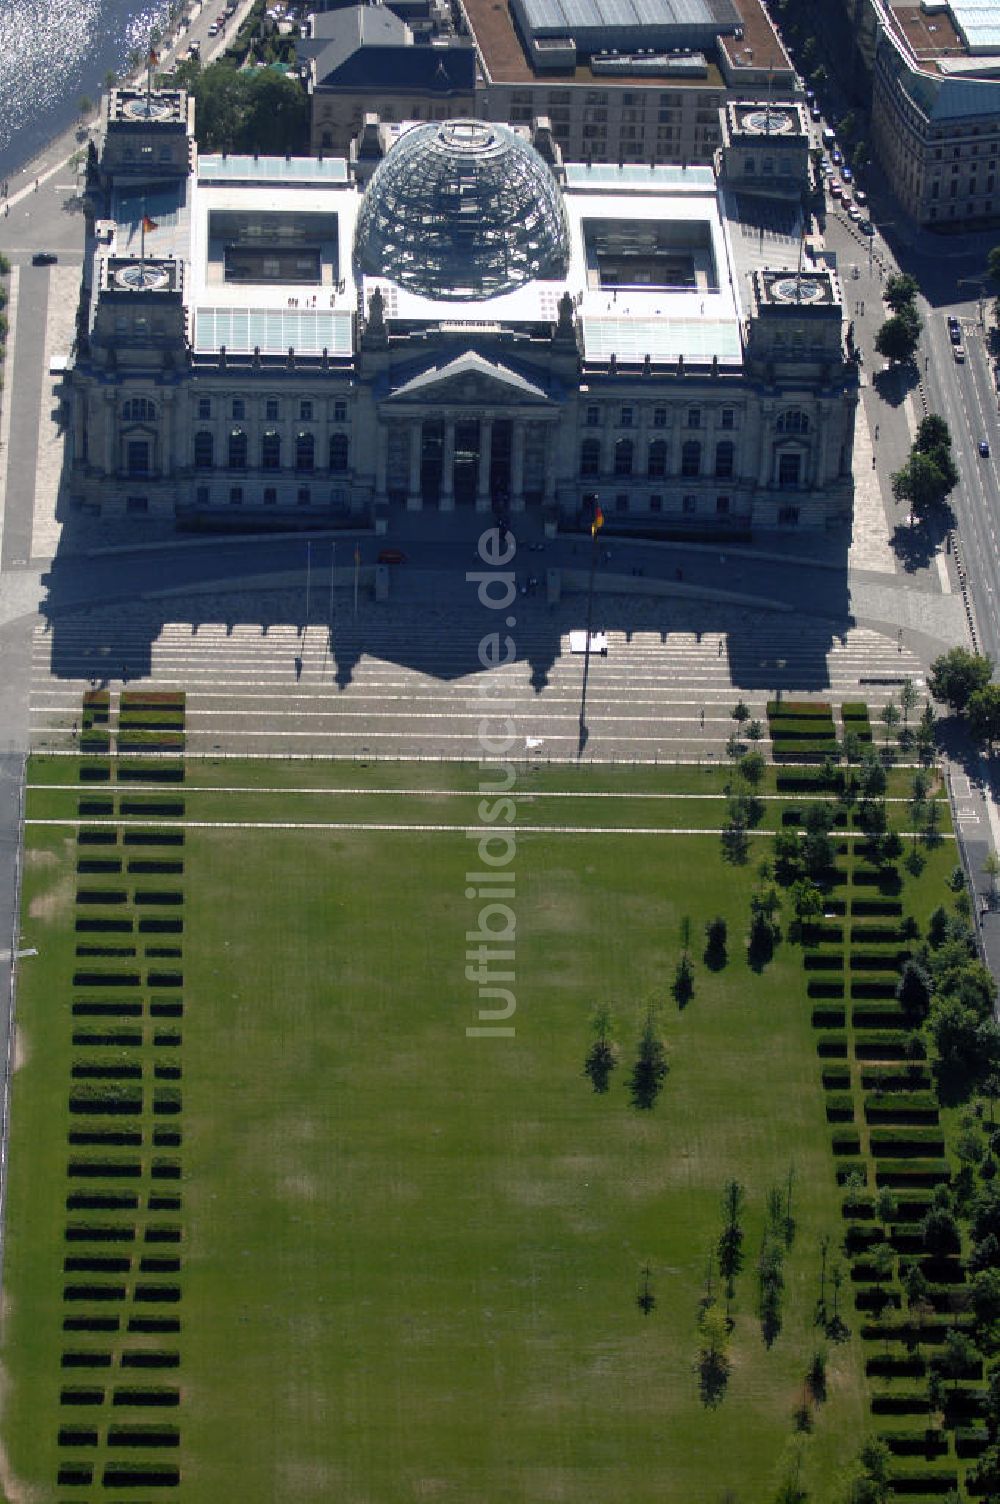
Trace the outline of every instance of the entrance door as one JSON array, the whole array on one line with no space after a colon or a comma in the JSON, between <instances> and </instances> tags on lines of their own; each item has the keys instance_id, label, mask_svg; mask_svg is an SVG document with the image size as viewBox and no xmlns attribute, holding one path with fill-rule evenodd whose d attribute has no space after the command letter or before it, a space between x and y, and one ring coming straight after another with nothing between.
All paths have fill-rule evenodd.
<instances>
[{"instance_id":1,"label":"entrance door","mask_svg":"<svg viewBox=\"0 0 1000 1504\"><path fill-rule=\"evenodd\" d=\"M494 510L504 511L510 501L511 476L512 421L508 419L494 419L492 426L490 462L490 493Z\"/></svg>"},{"instance_id":2,"label":"entrance door","mask_svg":"<svg viewBox=\"0 0 1000 1504\"><path fill-rule=\"evenodd\" d=\"M422 425L421 446L421 493L424 501L433 504L438 502L441 488L443 459L443 422L439 420L425 420Z\"/></svg>"}]
</instances>

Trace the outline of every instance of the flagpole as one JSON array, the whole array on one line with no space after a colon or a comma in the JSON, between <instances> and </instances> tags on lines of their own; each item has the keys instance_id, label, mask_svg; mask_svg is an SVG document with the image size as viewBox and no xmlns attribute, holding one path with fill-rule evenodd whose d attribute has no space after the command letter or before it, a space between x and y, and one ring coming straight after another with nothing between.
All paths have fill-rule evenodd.
<instances>
[{"instance_id":1,"label":"flagpole","mask_svg":"<svg viewBox=\"0 0 1000 1504\"><path fill-rule=\"evenodd\" d=\"M591 646L593 602L595 577L598 554L598 532L603 523L603 515L598 502L591 526L592 543L587 602L586 633L581 703L579 722L578 756L582 754L587 738L586 715L586 704Z\"/></svg>"}]
</instances>

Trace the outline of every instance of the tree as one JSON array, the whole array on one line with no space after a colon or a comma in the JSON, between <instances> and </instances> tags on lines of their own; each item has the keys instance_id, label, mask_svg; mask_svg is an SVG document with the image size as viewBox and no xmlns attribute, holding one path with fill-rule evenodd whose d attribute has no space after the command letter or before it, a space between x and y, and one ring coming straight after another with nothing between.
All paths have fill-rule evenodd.
<instances>
[{"instance_id":1,"label":"tree","mask_svg":"<svg viewBox=\"0 0 1000 1504\"><path fill-rule=\"evenodd\" d=\"M80 96L77 106L78 112L81 119L85 119L92 111L94 107L93 102L89 96L85 94Z\"/></svg>"},{"instance_id":2,"label":"tree","mask_svg":"<svg viewBox=\"0 0 1000 1504\"><path fill-rule=\"evenodd\" d=\"M914 515L923 518L943 503L954 483L941 467L935 458L916 452L911 455L902 468L891 476L891 485L894 498L898 501L906 502Z\"/></svg>"},{"instance_id":3,"label":"tree","mask_svg":"<svg viewBox=\"0 0 1000 1504\"><path fill-rule=\"evenodd\" d=\"M656 1029L652 1004L648 1009L631 1076L631 1099L634 1106L640 1109L649 1110L653 1107L669 1071L666 1048Z\"/></svg>"},{"instance_id":4,"label":"tree","mask_svg":"<svg viewBox=\"0 0 1000 1504\"><path fill-rule=\"evenodd\" d=\"M908 726L910 716L915 709L918 697L916 689L911 679L906 678L900 688L899 700L904 726Z\"/></svg>"},{"instance_id":5,"label":"tree","mask_svg":"<svg viewBox=\"0 0 1000 1504\"><path fill-rule=\"evenodd\" d=\"M904 965L896 989L896 997L902 1008L907 1028L916 1027L926 1019L930 1004L933 988L931 976L926 969L913 959L908 959Z\"/></svg>"},{"instance_id":6,"label":"tree","mask_svg":"<svg viewBox=\"0 0 1000 1504\"><path fill-rule=\"evenodd\" d=\"M993 1269L978 1271L972 1278L970 1290L971 1302L977 1326L987 1332L1000 1320L1000 1271Z\"/></svg>"},{"instance_id":7,"label":"tree","mask_svg":"<svg viewBox=\"0 0 1000 1504\"><path fill-rule=\"evenodd\" d=\"M958 1381L974 1370L980 1356L977 1346L965 1332L954 1326L947 1331L942 1351L935 1357L935 1365L944 1375L952 1380L953 1390L957 1389Z\"/></svg>"},{"instance_id":8,"label":"tree","mask_svg":"<svg viewBox=\"0 0 1000 1504\"><path fill-rule=\"evenodd\" d=\"M891 362L907 363L911 360L917 348L921 331L919 323L915 324L899 315L895 315L884 322L876 333L875 348L878 353Z\"/></svg>"},{"instance_id":9,"label":"tree","mask_svg":"<svg viewBox=\"0 0 1000 1504\"><path fill-rule=\"evenodd\" d=\"M704 958L705 964L712 970L720 970L727 962L727 922L723 916L717 916L706 923L705 929L706 943Z\"/></svg>"},{"instance_id":10,"label":"tree","mask_svg":"<svg viewBox=\"0 0 1000 1504\"><path fill-rule=\"evenodd\" d=\"M723 1398L731 1367L728 1351L729 1343L729 1325L724 1315L713 1302L702 1313L699 1325L699 1348L698 1359L699 1387L702 1401L708 1408L714 1408Z\"/></svg>"},{"instance_id":11,"label":"tree","mask_svg":"<svg viewBox=\"0 0 1000 1504\"><path fill-rule=\"evenodd\" d=\"M991 249L987 257L987 277L996 284L1000 285L1000 245Z\"/></svg>"},{"instance_id":12,"label":"tree","mask_svg":"<svg viewBox=\"0 0 1000 1504\"><path fill-rule=\"evenodd\" d=\"M919 292L919 285L917 281L911 274L901 273L890 276L887 280L884 292L884 300L894 313L899 313L905 306L913 304Z\"/></svg>"},{"instance_id":13,"label":"tree","mask_svg":"<svg viewBox=\"0 0 1000 1504\"><path fill-rule=\"evenodd\" d=\"M882 709L879 717L886 729L886 743L890 741L894 730L900 720L900 712L896 705L890 699Z\"/></svg>"},{"instance_id":14,"label":"tree","mask_svg":"<svg viewBox=\"0 0 1000 1504\"><path fill-rule=\"evenodd\" d=\"M971 735L978 744L985 747L990 756L993 752L995 743L1000 739L1000 685L991 683L973 692L969 699L966 710L967 723Z\"/></svg>"},{"instance_id":15,"label":"tree","mask_svg":"<svg viewBox=\"0 0 1000 1504\"><path fill-rule=\"evenodd\" d=\"M870 152L866 142L862 141L858 141L853 148L851 155L851 161L853 169L855 173L862 171L870 162Z\"/></svg>"},{"instance_id":16,"label":"tree","mask_svg":"<svg viewBox=\"0 0 1000 1504\"><path fill-rule=\"evenodd\" d=\"M619 1051L612 1037L613 1021L611 1012L606 1004L598 1004L594 1010L590 1024L596 1037L585 1059L584 1072L591 1081L594 1091L602 1094L608 1091L612 1072L617 1067Z\"/></svg>"},{"instance_id":17,"label":"tree","mask_svg":"<svg viewBox=\"0 0 1000 1504\"><path fill-rule=\"evenodd\" d=\"M869 747L865 752L858 775L859 793L863 799L876 799L884 795L887 785L887 774L879 756L874 748Z\"/></svg>"},{"instance_id":18,"label":"tree","mask_svg":"<svg viewBox=\"0 0 1000 1504\"><path fill-rule=\"evenodd\" d=\"M947 705L958 714L964 711L974 693L989 684L993 670L993 660L987 656L973 653L961 647L955 647L937 658L932 664L928 678L929 689L934 699Z\"/></svg>"},{"instance_id":19,"label":"tree","mask_svg":"<svg viewBox=\"0 0 1000 1504\"><path fill-rule=\"evenodd\" d=\"M691 999L694 993L693 966L686 950L679 959L676 967L674 981L672 987L672 993L679 1008L683 1009Z\"/></svg>"},{"instance_id":20,"label":"tree","mask_svg":"<svg viewBox=\"0 0 1000 1504\"><path fill-rule=\"evenodd\" d=\"M1000 879L1000 858L995 851L991 849L984 860L982 868L984 875L989 879L989 895L991 908L996 906L998 894L998 879Z\"/></svg>"},{"instance_id":21,"label":"tree","mask_svg":"<svg viewBox=\"0 0 1000 1504\"><path fill-rule=\"evenodd\" d=\"M913 449L926 453L932 453L940 447L951 448L952 440L949 427L944 417L936 413L931 413L924 417L918 425L913 445Z\"/></svg>"},{"instance_id":22,"label":"tree","mask_svg":"<svg viewBox=\"0 0 1000 1504\"><path fill-rule=\"evenodd\" d=\"M921 1221L920 1230L926 1251L932 1256L941 1257L958 1252L962 1246L958 1224L954 1215L950 1208L932 1205Z\"/></svg>"},{"instance_id":23,"label":"tree","mask_svg":"<svg viewBox=\"0 0 1000 1504\"><path fill-rule=\"evenodd\" d=\"M798 924L803 925L822 916L824 908L824 901L821 889L810 878L801 878L792 883L789 894Z\"/></svg>"},{"instance_id":24,"label":"tree","mask_svg":"<svg viewBox=\"0 0 1000 1504\"><path fill-rule=\"evenodd\" d=\"M741 728L750 717L750 712L748 706L741 698L732 709L730 713L732 718L737 724Z\"/></svg>"},{"instance_id":25,"label":"tree","mask_svg":"<svg viewBox=\"0 0 1000 1504\"><path fill-rule=\"evenodd\" d=\"M298 82L267 68L239 71L220 61L196 72L193 87L196 104L196 133L201 151L256 152L279 155L302 150L307 139L308 98Z\"/></svg>"}]
</instances>

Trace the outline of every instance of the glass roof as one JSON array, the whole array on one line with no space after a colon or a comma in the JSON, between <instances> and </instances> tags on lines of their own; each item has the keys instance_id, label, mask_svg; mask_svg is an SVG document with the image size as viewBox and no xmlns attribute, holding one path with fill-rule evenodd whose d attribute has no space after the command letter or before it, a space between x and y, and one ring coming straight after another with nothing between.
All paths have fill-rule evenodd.
<instances>
[{"instance_id":1,"label":"glass roof","mask_svg":"<svg viewBox=\"0 0 1000 1504\"><path fill-rule=\"evenodd\" d=\"M258 347L262 353L287 353L290 348L304 354L319 354L325 348L332 357L352 354L352 316L348 311L277 309L236 307L198 307L196 311L194 346L196 350L218 350L224 345L229 352L249 352Z\"/></svg>"},{"instance_id":2,"label":"glass roof","mask_svg":"<svg viewBox=\"0 0 1000 1504\"><path fill-rule=\"evenodd\" d=\"M506 293L534 279L564 277L568 263L568 232L560 191L549 168L534 148L506 126L471 120L416 125L401 136L379 166L368 185L358 219L355 248L361 268L422 295L449 300L476 300Z\"/></svg>"},{"instance_id":3,"label":"glass roof","mask_svg":"<svg viewBox=\"0 0 1000 1504\"><path fill-rule=\"evenodd\" d=\"M658 191L685 189L715 191L715 171L709 166L652 165L635 163L619 165L595 162L590 165L575 163L567 164L565 170L568 185L575 187L592 186L630 188L654 188Z\"/></svg>"},{"instance_id":4,"label":"glass roof","mask_svg":"<svg viewBox=\"0 0 1000 1504\"><path fill-rule=\"evenodd\" d=\"M198 176L202 181L240 182L347 182L347 163L342 157L295 157L224 155L200 155L198 159Z\"/></svg>"},{"instance_id":5,"label":"glass roof","mask_svg":"<svg viewBox=\"0 0 1000 1504\"><path fill-rule=\"evenodd\" d=\"M676 360L681 354L687 359L710 361L716 354L722 362L737 362L742 358L738 324L735 320L717 321L700 318L612 318L587 316L582 321L585 359L607 361L614 354L618 360L641 362L647 354L655 361Z\"/></svg>"}]
</instances>

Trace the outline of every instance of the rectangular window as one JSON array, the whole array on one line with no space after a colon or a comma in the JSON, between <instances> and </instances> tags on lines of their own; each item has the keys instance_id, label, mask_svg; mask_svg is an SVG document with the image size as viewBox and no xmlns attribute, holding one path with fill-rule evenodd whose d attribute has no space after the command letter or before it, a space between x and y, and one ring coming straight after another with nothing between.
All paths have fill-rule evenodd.
<instances>
[{"instance_id":1,"label":"rectangular window","mask_svg":"<svg viewBox=\"0 0 1000 1504\"><path fill-rule=\"evenodd\" d=\"M279 417L279 399L271 398L265 400L265 421L277 421Z\"/></svg>"},{"instance_id":2,"label":"rectangular window","mask_svg":"<svg viewBox=\"0 0 1000 1504\"><path fill-rule=\"evenodd\" d=\"M241 505L243 502L243 486L235 486L230 488L229 495L229 501L231 505Z\"/></svg>"},{"instance_id":3,"label":"rectangular window","mask_svg":"<svg viewBox=\"0 0 1000 1504\"><path fill-rule=\"evenodd\" d=\"M197 486L195 493L195 502L197 507L207 507L209 504L209 488L206 486Z\"/></svg>"},{"instance_id":4,"label":"rectangular window","mask_svg":"<svg viewBox=\"0 0 1000 1504\"><path fill-rule=\"evenodd\" d=\"M207 420L211 418L211 402L209 398L198 398L198 411L197 413L199 420Z\"/></svg>"},{"instance_id":5,"label":"rectangular window","mask_svg":"<svg viewBox=\"0 0 1000 1504\"><path fill-rule=\"evenodd\" d=\"M718 515L728 515L730 511L730 497L726 495L721 495L716 497L716 511Z\"/></svg>"},{"instance_id":6,"label":"rectangular window","mask_svg":"<svg viewBox=\"0 0 1000 1504\"><path fill-rule=\"evenodd\" d=\"M586 426L591 427L595 427L599 426L600 420L600 408L596 405L589 405L586 410Z\"/></svg>"},{"instance_id":7,"label":"rectangular window","mask_svg":"<svg viewBox=\"0 0 1000 1504\"><path fill-rule=\"evenodd\" d=\"M277 501L277 493L275 487L265 487L263 493L263 500L265 505L274 505Z\"/></svg>"},{"instance_id":8,"label":"rectangular window","mask_svg":"<svg viewBox=\"0 0 1000 1504\"><path fill-rule=\"evenodd\" d=\"M697 408L689 408L687 415L687 426L692 429L697 429L701 427L701 410Z\"/></svg>"},{"instance_id":9,"label":"rectangular window","mask_svg":"<svg viewBox=\"0 0 1000 1504\"><path fill-rule=\"evenodd\" d=\"M651 512L658 513L662 511L662 496L658 494L654 494L649 497L649 508Z\"/></svg>"},{"instance_id":10,"label":"rectangular window","mask_svg":"<svg viewBox=\"0 0 1000 1504\"><path fill-rule=\"evenodd\" d=\"M345 399L335 399L333 409L333 421L340 423L346 422L347 416L347 404Z\"/></svg>"},{"instance_id":11,"label":"rectangular window","mask_svg":"<svg viewBox=\"0 0 1000 1504\"><path fill-rule=\"evenodd\" d=\"M235 420L243 420L245 417L245 404L243 399L235 398L232 403L232 418Z\"/></svg>"},{"instance_id":12,"label":"rectangular window","mask_svg":"<svg viewBox=\"0 0 1000 1504\"><path fill-rule=\"evenodd\" d=\"M144 475L149 473L149 445L147 440L130 440L127 444L127 467L129 475Z\"/></svg>"},{"instance_id":13,"label":"rectangular window","mask_svg":"<svg viewBox=\"0 0 1000 1504\"><path fill-rule=\"evenodd\" d=\"M734 410L731 408L723 408L721 414L721 429L734 429Z\"/></svg>"},{"instance_id":14,"label":"rectangular window","mask_svg":"<svg viewBox=\"0 0 1000 1504\"><path fill-rule=\"evenodd\" d=\"M667 422L667 412L665 408L661 407L654 408L653 419L653 426L659 428L665 427Z\"/></svg>"},{"instance_id":15,"label":"rectangular window","mask_svg":"<svg viewBox=\"0 0 1000 1504\"><path fill-rule=\"evenodd\" d=\"M148 498L144 496L128 496L126 502L126 510L128 514L143 514L148 513Z\"/></svg>"},{"instance_id":16,"label":"rectangular window","mask_svg":"<svg viewBox=\"0 0 1000 1504\"><path fill-rule=\"evenodd\" d=\"M620 426L624 428L630 428L633 423L633 408L630 406L622 406L620 413Z\"/></svg>"},{"instance_id":17,"label":"rectangular window","mask_svg":"<svg viewBox=\"0 0 1000 1504\"><path fill-rule=\"evenodd\" d=\"M308 421L312 420L313 414L313 405L311 400L301 400L299 406L299 417L301 421Z\"/></svg>"},{"instance_id":18,"label":"rectangular window","mask_svg":"<svg viewBox=\"0 0 1000 1504\"><path fill-rule=\"evenodd\" d=\"M782 525L797 525L799 520L799 507L795 506L784 506L779 509L778 516L778 522Z\"/></svg>"},{"instance_id":19,"label":"rectangular window","mask_svg":"<svg viewBox=\"0 0 1000 1504\"><path fill-rule=\"evenodd\" d=\"M628 512L628 496L625 494L617 494L615 498L615 508L618 513Z\"/></svg>"},{"instance_id":20,"label":"rectangular window","mask_svg":"<svg viewBox=\"0 0 1000 1504\"><path fill-rule=\"evenodd\" d=\"M297 492L297 503L300 505L308 505L312 496L308 487L300 487Z\"/></svg>"},{"instance_id":21,"label":"rectangular window","mask_svg":"<svg viewBox=\"0 0 1000 1504\"><path fill-rule=\"evenodd\" d=\"M696 512L697 506L697 498L693 495L684 495L682 502L682 510L685 515L692 515Z\"/></svg>"}]
</instances>

